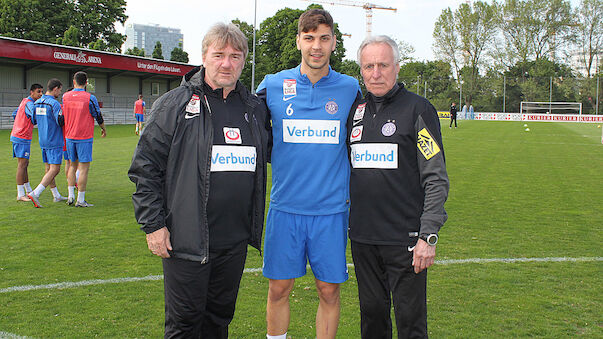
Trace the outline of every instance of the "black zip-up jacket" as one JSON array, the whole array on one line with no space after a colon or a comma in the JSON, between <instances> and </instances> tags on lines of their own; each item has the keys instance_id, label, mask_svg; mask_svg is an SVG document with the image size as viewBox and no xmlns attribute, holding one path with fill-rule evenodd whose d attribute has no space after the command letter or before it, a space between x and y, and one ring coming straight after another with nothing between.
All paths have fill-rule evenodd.
<instances>
[{"instance_id":1,"label":"black zip-up jacket","mask_svg":"<svg viewBox=\"0 0 603 339\"><path fill-rule=\"evenodd\" d=\"M132 163L128 173L130 180L136 184L136 191L132 197L137 221L142 225L141 229L148 234L166 226L170 232L170 239L173 249L170 256L205 263L209 261L209 237L207 213L206 209L210 188L210 173L213 138L213 131L211 115L205 104L203 88L204 69L197 67L184 76L181 85L160 97L153 105L150 116L134 153ZM249 243L260 251L265 207L266 181L266 168L268 133L265 122L267 114L266 106L245 88L242 93L257 155L251 224L251 237ZM193 94L197 96L198 111L186 108L192 101ZM239 82L237 86L244 86Z\"/></svg>"},{"instance_id":2,"label":"black zip-up jacket","mask_svg":"<svg viewBox=\"0 0 603 339\"><path fill-rule=\"evenodd\" d=\"M448 217L443 207L448 195L449 184L446 167L439 120L436 110L426 99L408 91L401 82L380 99L369 93L364 100L358 102L352 107L348 122L348 140L352 162L351 185L350 230L349 235L351 240L374 245L413 245L420 233L437 233ZM364 163L365 169L360 163L368 157L370 152L380 147L383 156L381 164L386 164L390 168L376 168L378 165ZM397 163L393 159L397 149Z\"/></svg>"}]
</instances>

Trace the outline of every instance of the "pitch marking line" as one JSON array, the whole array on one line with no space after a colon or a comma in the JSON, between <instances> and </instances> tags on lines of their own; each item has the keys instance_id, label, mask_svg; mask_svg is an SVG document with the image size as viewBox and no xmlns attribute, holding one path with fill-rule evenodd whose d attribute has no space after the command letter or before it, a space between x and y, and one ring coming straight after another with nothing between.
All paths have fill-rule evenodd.
<instances>
[{"instance_id":1,"label":"pitch marking line","mask_svg":"<svg viewBox=\"0 0 603 339\"><path fill-rule=\"evenodd\" d=\"M31 338L21 336L14 334L1 331L0 332L0 338L3 339L29 339Z\"/></svg>"},{"instance_id":2,"label":"pitch marking line","mask_svg":"<svg viewBox=\"0 0 603 339\"><path fill-rule=\"evenodd\" d=\"M57 289L74 288L84 286L118 283L122 283L142 281L154 281L163 279L163 275L150 275L143 277L115 278L111 279L101 279L87 280L76 282L68 282L40 285L29 285L17 286L0 289L0 293L18 292L45 289ZM515 263L538 262L584 262L603 261L603 257L580 257L576 258L566 257L545 257L543 258L479 258L457 259L450 259L436 260L434 264L441 265L466 264L469 263ZM258 273L263 270L260 268L246 268L243 273ZM353 268L353 264L348 264L348 267ZM0 331L0 335L4 334Z\"/></svg>"}]
</instances>

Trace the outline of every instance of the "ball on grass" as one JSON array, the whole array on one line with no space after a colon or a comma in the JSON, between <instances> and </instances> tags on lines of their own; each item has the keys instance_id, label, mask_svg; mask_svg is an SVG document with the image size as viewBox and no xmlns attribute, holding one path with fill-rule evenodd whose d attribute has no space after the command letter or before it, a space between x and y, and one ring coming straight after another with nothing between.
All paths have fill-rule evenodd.
<instances>
[{"instance_id":1,"label":"ball on grass","mask_svg":"<svg viewBox=\"0 0 603 339\"><path fill-rule=\"evenodd\" d=\"M524 123L524 127L527 127L529 125L525 124Z\"/></svg>"},{"instance_id":2,"label":"ball on grass","mask_svg":"<svg viewBox=\"0 0 603 339\"><path fill-rule=\"evenodd\" d=\"M528 128L526 128L525 131L528 132L531 130Z\"/></svg>"}]
</instances>

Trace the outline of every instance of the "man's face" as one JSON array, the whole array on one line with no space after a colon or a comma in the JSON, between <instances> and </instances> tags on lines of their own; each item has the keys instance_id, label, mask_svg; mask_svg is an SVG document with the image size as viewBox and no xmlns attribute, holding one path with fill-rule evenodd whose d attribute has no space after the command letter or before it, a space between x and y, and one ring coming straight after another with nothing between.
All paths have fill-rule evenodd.
<instances>
[{"instance_id":1,"label":"man's face","mask_svg":"<svg viewBox=\"0 0 603 339\"><path fill-rule=\"evenodd\" d=\"M361 54L361 72L367 90L376 96L380 97L388 93L393 87L396 81L396 78L400 68L399 63L395 62L393 52L390 46L385 43L376 43L365 46Z\"/></svg>"},{"instance_id":2,"label":"man's face","mask_svg":"<svg viewBox=\"0 0 603 339\"><path fill-rule=\"evenodd\" d=\"M34 101L39 99L41 98L43 93L42 92L42 88L38 88L33 91L30 91L30 96Z\"/></svg>"},{"instance_id":3,"label":"man's face","mask_svg":"<svg viewBox=\"0 0 603 339\"><path fill-rule=\"evenodd\" d=\"M50 94L54 96L55 98L55 99L59 97L61 95L62 91L62 86L58 86L60 87L55 87L51 92Z\"/></svg>"},{"instance_id":4,"label":"man's face","mask_svg":"<svg viewBox=\"0 0 603 339\"><path fill-rule=\"evenodd\" d=\"M243 52L235 49L229 44L220 49L216 48L216 43L213 43L208 49L203 57L203 64L205 68L205 81L212 89L222 88L233 89L242 72L245 60Z\"/></svg>"},{"instance_id":5,"label":"man's face","mask_svg":"<svg viewBox=\"0 0 603 339\"><path fill-rule=\"evenodd\" d=\"M330 27L325 24L320 24L315 31L299 33L296 40L297 48L301 51L302 63L308 67L314 69L322 69L328 67L330 55L335 49L336 43L336 39L333 35Z\"/></svg>"}]
</instances>

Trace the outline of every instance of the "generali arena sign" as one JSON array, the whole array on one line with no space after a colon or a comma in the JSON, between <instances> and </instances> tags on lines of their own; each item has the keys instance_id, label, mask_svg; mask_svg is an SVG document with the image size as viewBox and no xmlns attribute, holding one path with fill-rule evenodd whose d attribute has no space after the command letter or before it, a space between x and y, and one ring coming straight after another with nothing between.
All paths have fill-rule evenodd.
<instances>
[{"instance_id":1,"label":"generali arena sign","mask_svg":"<svg viewBox=\"0 0 603 339\"><path fill-rule=\"evenodd\" d=\"M0 37L0 57L55 63L77 65L110 69L182 76L192 69L194 66L179 63L158 61L144 58L127 56L113 53L100 52L83 49L75 48L24 40Z\"/></svg>"}]
</instances>

